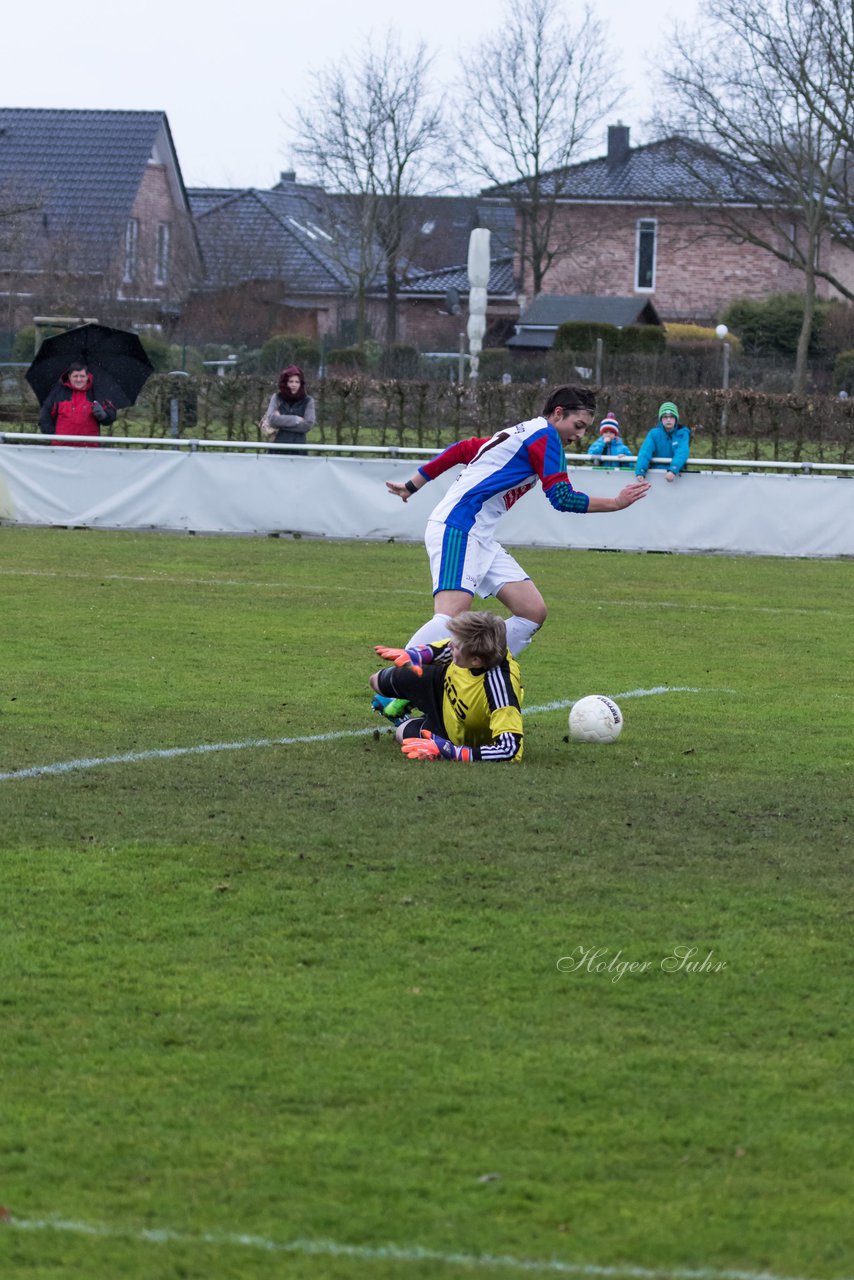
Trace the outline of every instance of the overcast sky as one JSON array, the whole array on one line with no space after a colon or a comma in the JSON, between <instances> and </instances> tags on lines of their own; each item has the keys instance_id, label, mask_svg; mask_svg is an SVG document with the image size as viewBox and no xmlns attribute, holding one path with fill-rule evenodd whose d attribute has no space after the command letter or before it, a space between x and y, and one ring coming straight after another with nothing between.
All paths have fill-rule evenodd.
<instances>
[{"instance_id":1,"label":"overcast sky","mask_svg":"<svg viewBox=\"0 0 854 1280\"><path fill-rule=\"evenodd\" d=\"M436 77L449 84L454 74L456 51L471 49L482 35L496 32L504 5L478 0L314 0L277 6L266 0L211 0L199 7L182 0L75 0L40 0L29 9L23 4L7 5L1 28L3 48L0 93L5 107L161 109L167 113L186 185L270 187L283 169L295 167L291 148L296 104L312 103L312 71L359 48L370 34L381 40L392 25L409 48L421 38L436 55ZM641 123L651 115L656 89L647 76L648 56L666 46L675 18L690 23L699 0L596 0L595 13L611 28L615 78L621 73L630 90L618 117L632 128L631 143L646 140ZM566 11L580 15L581 7L568 4Z\"/></svg>"}]
</instances>

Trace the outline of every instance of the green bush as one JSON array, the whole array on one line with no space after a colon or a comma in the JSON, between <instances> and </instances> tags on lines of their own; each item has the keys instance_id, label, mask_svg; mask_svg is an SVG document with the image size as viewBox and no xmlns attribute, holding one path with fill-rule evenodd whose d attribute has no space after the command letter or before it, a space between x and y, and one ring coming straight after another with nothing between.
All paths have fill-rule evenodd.
<instances>
[{"instance_id":1,"label":"green bush","mask_svg":"<svg viewBox=\"0 0 854 1280\"><path fill-rule=\"evenodd\" d=\"M263 345L260 351L259 366L261 372L277 373L289 364L295 364L304 370L318 368L320 361L320 346L316 340L300 335L278 334L270 337Z\"/></svg>"},{"instance_id":2,"label":"green bush","mask_svg":"<svg viewBox=\"0 0 854 1280\"><path fill-rule=\"evenodd\" d=\"M411 345L401 344L394 344L381 349L378 365L380 374L384 377L397 378L414 378L419 376L420 370L420 358L417 349Z\"/></svg>"},{"instance_id":3,"label":"green bush","mask_svg":"<svg viewBox=\"0 0 854 1280\"><path fill-rule=\"evenodd\" d=\"M173 358L171 345L158 335L145 333L139 335L143 347L156 372L169 372L174 366L172 362Z\"/></svg>"},{"instance_id":4,"label":"green bush","mask_svg":"<svg viewBox=\"0 0 854 1280\"><path fill-rule=\"evenodd\" d=\"M35 326L30 324L17 332L12 347L11 359L13 362L28 363L33 359L35 351ZM41 332L42 339L60 334L66 330L59 328L43 328Z\"/></svg>"},{"instance_id":5,"label":"green bush","mask_svg":"<svg viewBox=\"0 0 854 1280\"><path fill-rule=\"evenodd\" d=\"M588 353L595 349L597 341L601 338L605 352L638 353L656 353L665 350L666 338L664 329L657 325L631 325L621 328L608 324L581 322L566 322L558 327L552 350L556 352L566 351Z\"/></svg>"},{"instance_id":6,"label":"green bush","mask_svg":"<svg viewBox=\"0 0 854 1280\"><path fill-rule=\"evenodd\" d=\"M850 395L854 394L854 349L840 352L835 359L833 373L833 387L835 392L845 391Z\"/></svg>"},{"instance_id":7,"label":"green bush","mask_svg":"<svg viewBox=\"0 0 854 1280\"><path fill-rule=\"evenodd\" d=\"M614 351L619 349L620 331L616 326L608 324L581 322L565 322L558 327L551 350L555 352L569 351L574 352L590 352L595 348L597 339L601 338L605 351Z\"/></svg>"},{"instance_id":8,"label":"green bush","mask_svg":"<svg viewBox=\"0 0 854 1280\"><path fill-rule=\"evenodd\" d=\"M732 303L724 314L724 322L739 335L746 354L758 356L777 354L793 357L796 352L803 320L803 296L796 293L777 294L763 300L740 299ZM813 356L823 350L822 332L830 304L826 302L817 303L809 350Z\"/></svg>"},{"instance_id":9,"label":"green bush","mask_svg":"<svg viewBox=\"0 0 854 1280\"><path fill-rule=\"evenodd\" d=\"M494 379L500 379L505 372L513 374L513 358L509 350L502 348L485 348L480 352L479 363L479 377Z\"/></svg>"},{"instance_id":10,"label":"green bush","mask_svg":"<svg viewBox=\"0 0 854 1280\"><path fill-rule=\"evenodd\" d=\"M666 335L663 327L656 325L630 325L618 330L618 339L617 350L625 354L646 353L659 353L664 351L666 347Z\"/></svg>"},{"instance_id":11,"label":"green bush","mask_svg":"<svg viewBox=\"0 0 854 1280\"><path fill-rule=\"evenodd\" d=\"M329 350L326 357L327 368L339 371L364 371L369 364L365 353L360 347L349 347Z\"/></svg>"}]
</instances>

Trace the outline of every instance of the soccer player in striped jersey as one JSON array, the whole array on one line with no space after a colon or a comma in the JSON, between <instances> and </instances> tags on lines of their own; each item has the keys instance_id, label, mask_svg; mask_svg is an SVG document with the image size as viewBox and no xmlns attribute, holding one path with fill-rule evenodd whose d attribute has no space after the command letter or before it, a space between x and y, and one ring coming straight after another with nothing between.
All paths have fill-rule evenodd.
<instances>
[{"instance_id":1,"label":"soccer player in striped jersey","mask_svg":"<svg viewBox=\"0 0 854 1280\"><path fill-rule=\"evenodd\" d=\"M579 442L593 422L596 396L587 388L563 385L550 395L539 417L499 430L491 439L463 441L424 465L406 483L387 482L387 489L404 500L430 480L459 461L467 464L429 517L425 539L433 574L434 616L412 636L407 647L427 644L446 638L450 619L469 609L474 594L495 596L511 612L507 622L508 649L516 657L529 643L548 615L546 605L537 587L514 558L492 536L501 515L540 480L547 499L559 511L577 514L621 511L645 496L650 486L645 482L629 482L615 497L591 497L572 488L567 475L564 446Z\"/></svg>"},{"instance_id":2,"label":"soccer player in striped jersey","mask_svg":"<svg viewBox=\"0 0 854 1280\"><path fill-rule=\"evenodd\" d=\"M404 720L395 731L403 753L411 759L445 759L464 762L495 762L521 759L523 747L520 670L517 661L508 653L505 622L493 613L468 611L459 614L448 622L449 638L440 643L399 649L377 646L376 653L395 664L377 672L369 679L372 690L381 697L405 700L424 714Z\"/></svg>"}]
</instances>

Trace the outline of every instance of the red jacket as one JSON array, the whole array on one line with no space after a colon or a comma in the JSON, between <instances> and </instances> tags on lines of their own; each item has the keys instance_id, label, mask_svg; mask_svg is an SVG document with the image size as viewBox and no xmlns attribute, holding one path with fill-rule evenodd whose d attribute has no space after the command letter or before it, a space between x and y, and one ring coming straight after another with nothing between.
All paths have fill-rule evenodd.
<instances>
[{"instance_id":1,"label":"red jacket","mask_svg":"<svg viewBox=\"0 0 854 1280\"><path fill-rule=\"evenodd\" d=\"M73 390L65 374L42 407L39 420L40 429L47 434L62 435L99 436L101 424L93 412L94 395L92 391L93 378L90 372L85 390ZM100 402L105 414L104 422L108 425L115 420L116 412L109 400ZM94 448L98 445L70 441L65 447Z\"/></svg>"}]
</instances>

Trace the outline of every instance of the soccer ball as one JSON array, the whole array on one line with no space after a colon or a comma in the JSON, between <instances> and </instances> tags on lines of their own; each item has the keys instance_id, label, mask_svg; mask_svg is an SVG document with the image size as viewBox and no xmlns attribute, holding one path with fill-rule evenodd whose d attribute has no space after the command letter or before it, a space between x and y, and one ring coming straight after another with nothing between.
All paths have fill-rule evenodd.
<instances>
[{"instance_id":1,"label":"soccer ball","mask_svg":"<svg viewBox=\"0 0 854 1280\"><path fill-rule=\"evenodd\" d=\"M605 695L591 695L583 698L573 704L569 714L569 732L572 740L587 743L609 743L615 741L620 735L623 725L623 716L617 704Z\"/></svg>"}]
</instances>

